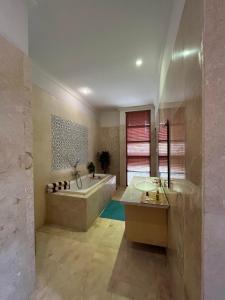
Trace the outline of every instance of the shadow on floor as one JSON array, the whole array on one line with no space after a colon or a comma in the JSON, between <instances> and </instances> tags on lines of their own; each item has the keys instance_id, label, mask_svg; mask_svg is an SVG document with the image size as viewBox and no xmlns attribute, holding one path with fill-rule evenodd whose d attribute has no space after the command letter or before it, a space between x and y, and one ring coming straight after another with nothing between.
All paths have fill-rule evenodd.
<instances>
[{"instance_id":1,"label":"shadow on floor","mask_svg":"<svg viewBox=\"0 0 225 300\"><path fill-rule=\"evenodd\" d=\"M129 299L142 300L167 300L171 299L169 287L169 280L168 276L166 252L163 248L142 244L129 242L123 237L113 269L110 281L108 287L108 291L114 294L116 294Z\"/></svg>"},{"instance_id":2,"label":"shadow on floor","mask_svg":"<svg viewBox=\"0 0 225 300\"><path fill-rule=\"evenodd\" d=\"M46 226L37 232L37 250L36 257L37 275L36 288L30 300L142 300L170 300L169 293L167 266L167 260L164 249L128 242L124 237L124 222L98 218L91 228L86 232L75 232L50 226Z\"/></svg>"}]
</instances>

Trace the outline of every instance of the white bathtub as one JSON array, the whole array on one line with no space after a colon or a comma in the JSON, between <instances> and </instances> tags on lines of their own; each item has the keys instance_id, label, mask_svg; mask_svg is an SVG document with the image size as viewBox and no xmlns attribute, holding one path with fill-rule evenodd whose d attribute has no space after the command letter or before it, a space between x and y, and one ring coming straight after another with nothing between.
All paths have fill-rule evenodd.
<instances>
[{"instance_id":1,"label":"white bathtub","mask_svg":"<svg viewBox=\"0 0 225 300\"><path fill-rule=\"evenodd\" d=\"M70 193L82 195L85 195L90 192L94 189L100 184L104 183L106 181L111 178L111 175L105 174L95 174L95 175L94 179L92 175L87 175L83 176L79 179L76 181L77 180L70 181L70 189L68 190L62 191L57 193Z\"/></svg>"},{"instance_id":2,"label":"white bathtub","mask_svg":"<svg viewBox=\"0 0 225 300\"><path fill-rule=\"evenodd\" d=\"M70 229L78 231L87 231L104 208L112 198L112 194L113 194L116 188L116 176L101 174L97 174L100 178L93 179L88 176L82 176L82 189L78 189L76 181L71 181L70 189L46 195L47 209L47 214L46 223L69 228Z\"/></svg>"}]
</instances>

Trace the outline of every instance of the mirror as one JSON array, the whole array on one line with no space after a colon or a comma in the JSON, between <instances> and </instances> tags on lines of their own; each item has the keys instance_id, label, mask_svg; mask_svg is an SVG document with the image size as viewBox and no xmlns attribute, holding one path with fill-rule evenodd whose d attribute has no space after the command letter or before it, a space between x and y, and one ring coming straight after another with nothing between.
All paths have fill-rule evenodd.
<instances>
[{"instance_id":1,"label":"mirror","mask_svg":"<svg viewBox=\"0 0 225 300\"><path fill-rule=\"evenodd\" d=\"M168 119L165 123L161 123L159 124L158 137L158 168L159 178L160 178L167 181L167 185L169 189L170 187L170 182L171 178L170 171L170 124Z\"/></svg>"}]
</instances>

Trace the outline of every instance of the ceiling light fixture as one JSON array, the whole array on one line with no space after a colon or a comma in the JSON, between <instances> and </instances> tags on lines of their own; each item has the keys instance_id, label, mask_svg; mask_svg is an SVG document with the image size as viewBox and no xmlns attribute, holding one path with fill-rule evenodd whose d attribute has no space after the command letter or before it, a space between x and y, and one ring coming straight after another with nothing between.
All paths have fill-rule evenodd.
<instances>
[{"instance_id":1,"label":"ceiling light fixture","mask_svg":"<svg viewBox=\"0 0 225 300\"><path fill-rule=\"evenodd\" d=\"M144 61L140 58L139 57L136 61L136 66L138 67L142 66L143 62Z\"/></svg>"},{"instance_id":2,"label":"ceiling light fixture","mask_svg":"<svg viewBox=\"0 0 225 300\"><path fill-rule=\"evenodd\" d=\"M88 95L92 93L92 90L90 88L86 87L81 87L78 91L83 94L86 95Z\"/></svg>"}]
</instances>

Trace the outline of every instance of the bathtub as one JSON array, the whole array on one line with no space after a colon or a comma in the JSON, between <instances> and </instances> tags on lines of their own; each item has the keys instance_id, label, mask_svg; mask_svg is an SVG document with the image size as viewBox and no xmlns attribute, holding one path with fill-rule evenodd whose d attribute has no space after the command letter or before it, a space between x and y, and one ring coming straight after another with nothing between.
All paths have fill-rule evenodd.
<instances>
[{"instance_id":1,"label":"bathtub","mask_svg":"<svg viewBox=\"0 0 225 300\"><path fill-rule=\"evenodd\" d=\"M83 176L79 179L76 181L77 180L70 181L70 189L68 190L63 191L63 193L75 193L80 195L84 195L90 192L100 184L107 181L111 176L112 175L100 174L95 174L95 175L94 179L92 175L87 175Z\"/></svg>"},{"instance_id":2,"label":"bathtub","mask_svg":"<svg viewBox=\"0 0 225 300\"><path fill-rule=\"evenodd\" d=\"M46 223L49 224L68 228L77 231L87 231L111 199L116 187L116 176L103 174L96 174L96 178L92 178L88 175L82 177L82 189L78 188L75 180L70 182L70 189L46 195Z\"/></svg>"}]
</instances>

